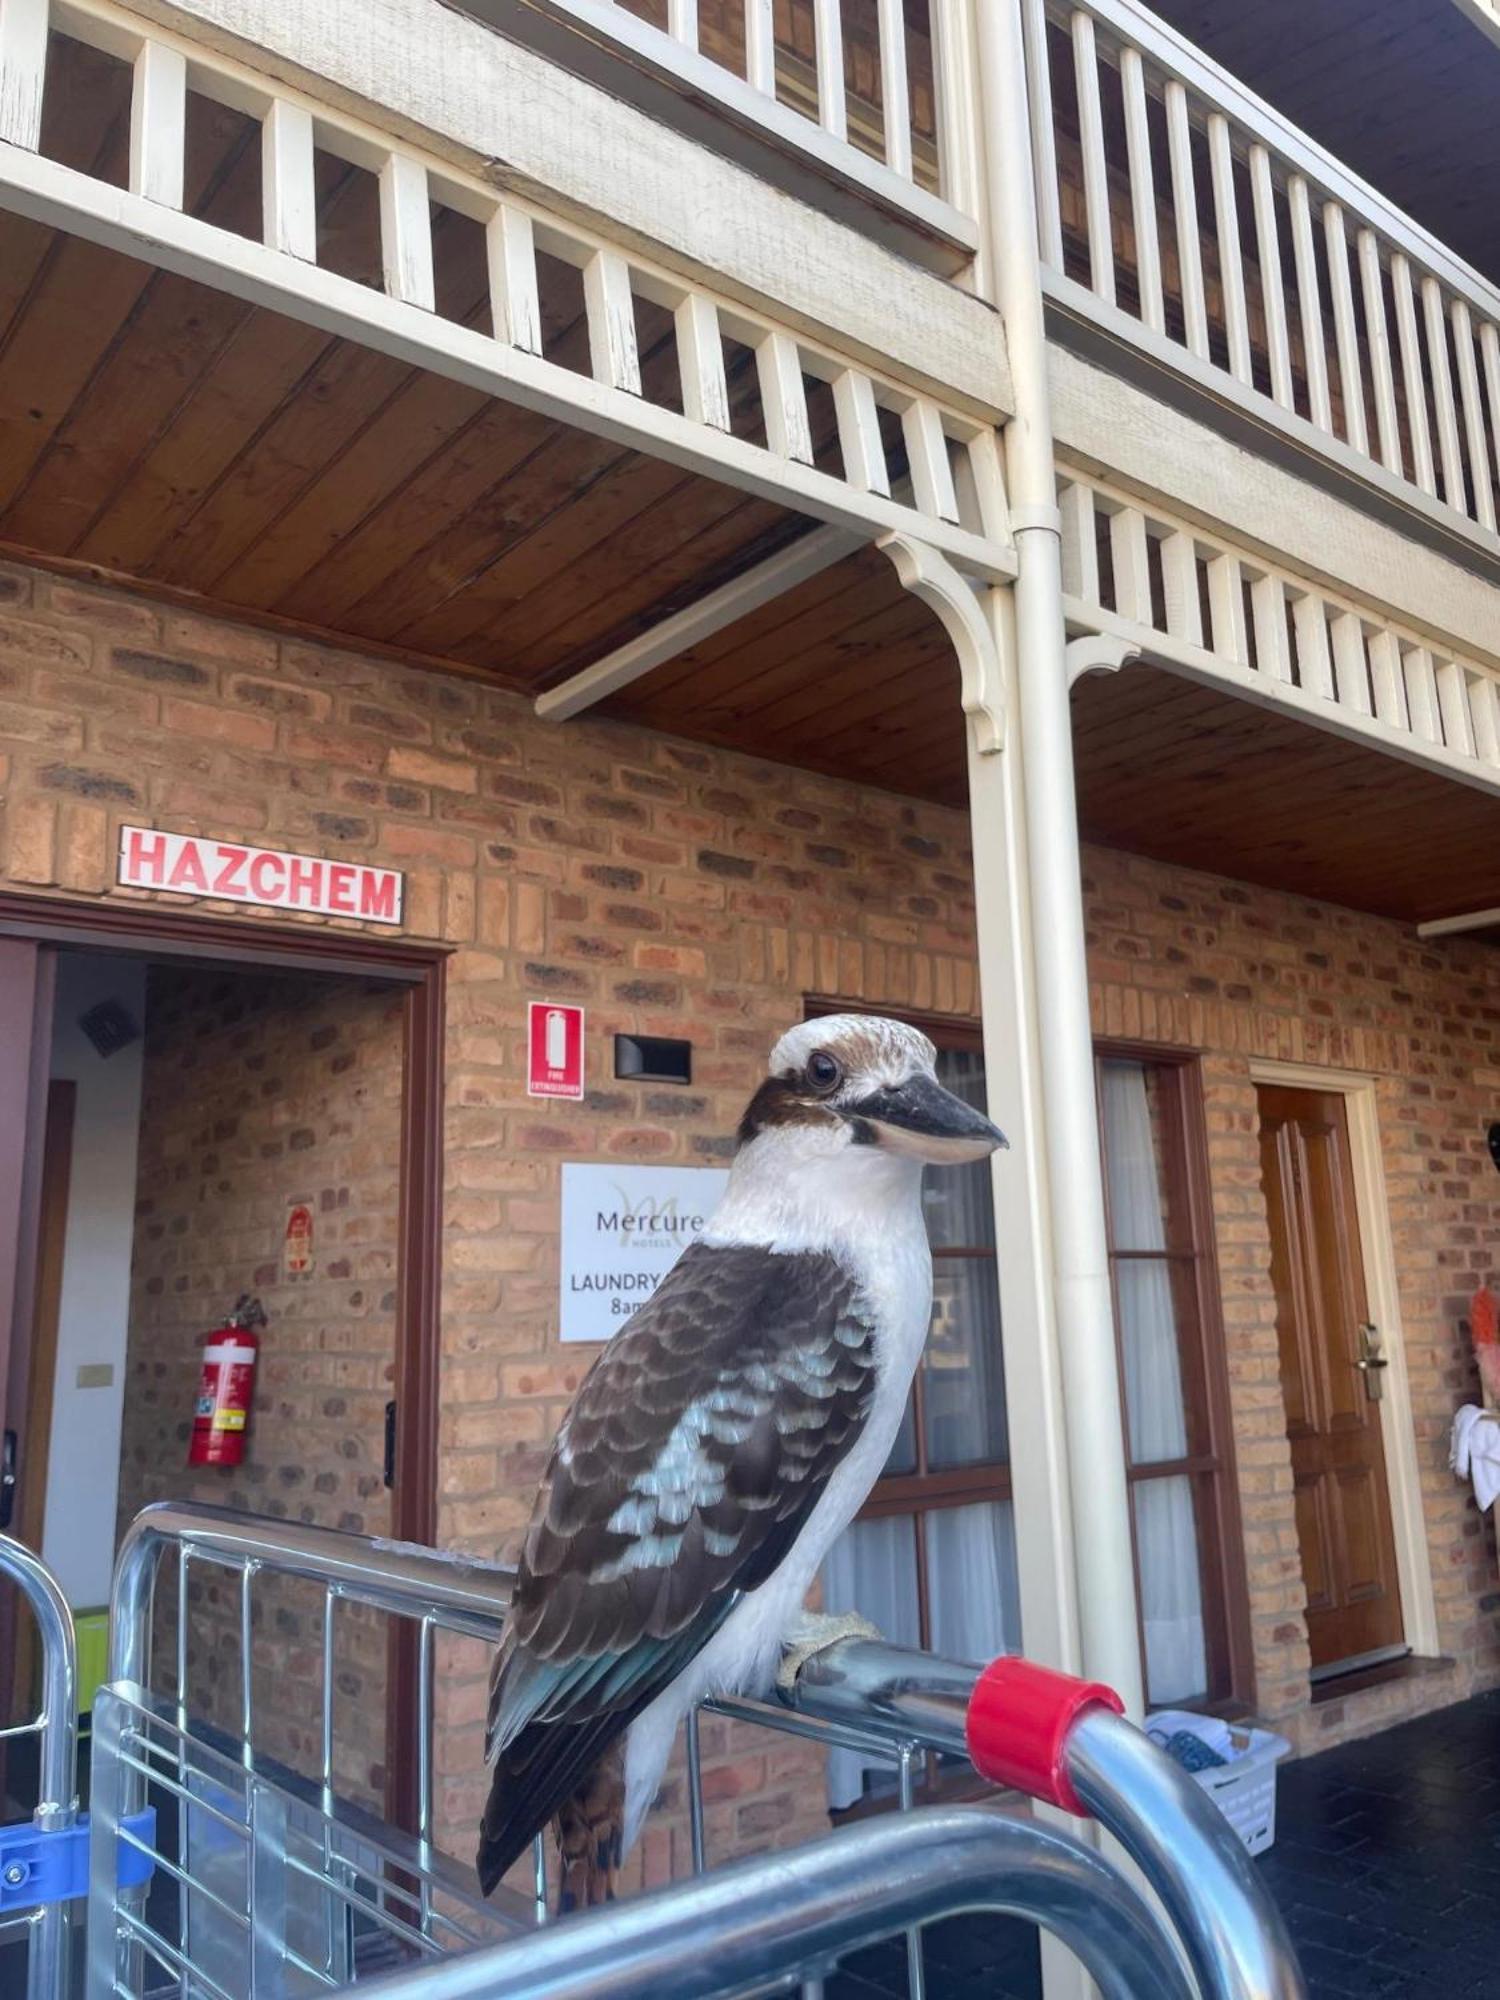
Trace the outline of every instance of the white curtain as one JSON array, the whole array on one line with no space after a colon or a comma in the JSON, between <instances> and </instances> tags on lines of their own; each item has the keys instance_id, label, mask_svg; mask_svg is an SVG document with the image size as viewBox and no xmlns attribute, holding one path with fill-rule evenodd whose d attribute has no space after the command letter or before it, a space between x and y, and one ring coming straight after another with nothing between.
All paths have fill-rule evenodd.
<instances>
[{"instance_id":1,"label":"white curtain","mask_svg":"<svg viewBox=\"0 0 1500 2000\"><path fill-rule=\"evenodd\" d=\"M1203 1693L1207 1683L1198 1550L1191 1480L1186 1475L1135 1483L1134 1504L1149 1701L1157 1706ZM1164 1258L1119 1258L1116 1268L1127 1421L1133 1463L1140 1465L1182 1458L1188 1451L1171 1271ZM1102 1110L1109 1198L1116 1250L1164 1252L1167 1240L1145 1067L1137 1063L1110 1061L1102 1065Z\"/></svg>"},{"instance_id":2,"label":"white curtain","mask_svg":"<svg viewBox=\"0 0 1500 2000\"><path fill-rule=\"evenodd\" d=\"M924 1517L933 1651L948 1657L980 1663L1019 1646L1020 1623L1012 1504L1006 1501L935 1510ZM822 1570L824 1607L828 1612L859 1611L894 1644L913 1647L920 1645L914 1522L909 1513L855 1522L829 1553ZM867 1774L889 1778L896 1768L888 1758L866 1758L855 1750L836 1750L829 1756L828 1793L831 1808L845 1808L863 1796Z\"/></svg>"}]
</instances>

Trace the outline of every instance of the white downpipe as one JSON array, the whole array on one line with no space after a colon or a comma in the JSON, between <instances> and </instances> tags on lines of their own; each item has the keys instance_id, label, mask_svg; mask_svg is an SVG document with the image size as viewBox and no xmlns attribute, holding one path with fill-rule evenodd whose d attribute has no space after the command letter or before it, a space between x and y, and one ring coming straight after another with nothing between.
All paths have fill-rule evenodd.
<instances>
[{"instance_id":1,"label":"white downpipe","mask_svg":"<svg viewBox=\"0 0 1500 2000\"><path fill-rule=\"evenodd\" d=\"M1096 1106L1062 599L1061 550L1023 48L1017 0L979 0L975 11L986 148L986 192L996 294L1007 337L1016 412L1006 434L1007 465L1018 568L1015 590L1019 739L1024 798L1054 1289L1083 1672L1116 1688L1134 1717L1142 1713L1143 1696L1120 1389L1109 1280Z\"/></svg>"}]
</instances>

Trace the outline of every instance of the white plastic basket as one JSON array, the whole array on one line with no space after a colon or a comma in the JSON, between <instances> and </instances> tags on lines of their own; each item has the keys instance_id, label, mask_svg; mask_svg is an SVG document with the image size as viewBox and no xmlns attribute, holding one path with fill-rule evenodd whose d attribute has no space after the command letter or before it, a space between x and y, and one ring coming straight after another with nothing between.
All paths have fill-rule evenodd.
<instances>
[{"instance_id":1,"label":"white plastic basket","mask_svg":"<svg viewBox=\"0 0 1500 2000\"><path fill-rule=\"evenodd\" d=\"M1277 1764L1291 1749L1289 1741L1270 1731L1249 1726L1230 1726L1228 1733L1233 1754L1227 1764L1188 1773L1220 1809L1252 1857L1272 1847L1275 1834ZM1147 1727L1154 1736L1164 1723L1170 1727L1176 1718L1169 1712L1148 1717Z\"/></svg>"}]
</instances>

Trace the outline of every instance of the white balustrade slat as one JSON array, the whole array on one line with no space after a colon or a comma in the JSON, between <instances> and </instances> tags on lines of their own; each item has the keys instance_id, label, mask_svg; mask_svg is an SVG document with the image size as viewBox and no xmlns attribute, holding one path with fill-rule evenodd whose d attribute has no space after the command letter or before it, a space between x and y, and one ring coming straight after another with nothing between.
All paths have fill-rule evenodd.
<instances>
[{"instance_id":1,"label":"white balustrade slat","mask_svg":"<svg viewBox=\"0 0 1500 2000\"><path fill-rule=\"evenodd\" d=\"M1443 739L1434 662L1430 651L1424 647L1416 646L1405 650L1401 657L1411 732L1429 742L1440 743Z\"/></svg>"},{"instance_id":2,"label":"white balustrade slat","mask_svg":"<svg viewBox=\"0 0 1500 2000\"><path fill-rule=\"evenodd\" d=\"M873 385L869 377L859 370L845 369L836 376L832 385L840 447L846 480L859 491L886 494L891 490Z\"/></svg>"},{"instance_id":3,"label":"white balustrade slat","mask_svg":"<svg viewBox=\"0 0 1500 2000\"><path fill-rule=\"evenodd\" d=\"M314 131L311 113L304 107L278 98L272 102L262 125L262 180L263 240L267 246L310 263L318 261Z\"/></svg>"},{"instance_id":4,"label":"white balustrade slat","mask_svg":"<svg viewBox=\"0 0 1500 2000\"><path fill-rule=\"evenodd\" d=\"M407 154L392 153L386 157L379 180L382 255L385 290L392 298L432 311L436 305L430 203L426 168Z\"/></svg>"},{"instance_id":5,"label":"white balustrade slat","mask_svg":"<svg viewBox=\"0 0 1500 2000\"><path fill-rule=\"evenodd\" d=\"M967 438L955 462L955 478L959 493L961 519L976 520L983 533L995 539L1008 539L1011 531L999 432L991 425L985 425Z\"/></svg>"},{"instance_id":6,"label":"white balustrade slat","mask_svg":"<svg viewBox=\"0 0 1500 2000\"><path fill-rule=\"evenodd\" d=\"M1322 213L1343 407L1344 435L1352 449L1367 455L1369 446L1359 342L1349 265L1349 249L1342 208L1335 201L1324 202Z\"/></svg>"},{"instance_id":7,"label":"white balustrade slat","mask_svg":"<svg viewBox=\"0 0 1500 2000\"><path fill-rule=\"evenodd\" d=\"M1311 419L1315 426L1332 435L1333 427L1325 342L1308 184L1300 175L1292 175L1287 186L1304 351L1304 371L1307 383Z\"/></svg>"},{"instance_id":8,"label":"white balustrade slat","mask_svg":"<svg viewBox=\"0 0 1500 2000\"><path fill-rule=\"evenodd\" d=\"M1469 678L1469 709L1473 729L1476 757L1492 766L1500 766L1500 705L1494 680L1487 673L1475 672Z\"/></svg>"},{"instance_id":9,"label":"white balustrade slat","mask_svg":"<svg viewBox=\"0 0 1500 2000\"><path fill-rule=\"evenodd\" d=\"M1095 520L1095 504L1093 490L1080 481L1063 488L1058 499L1062 521L1062 567L1064 592L1092 606L1102 603Z\"/></svg>"},{"instance_id":10,"label":"white balustrade slat","mask_svg":"<svg viewBox=\"0 0 1500 2000\"><path fill-rule=\"evenodd\" d=\"M1370 681L1363 627L1359 618L1354 613L1340 612L1331 621L1333 665L1338 703L1359 715L1368 717L1372 711Z\"/></svg>"},{"instance_id":11,"label":"white balustrade slat","mask_svg":"<svg viewBox=\"0 0 1500 2000\"><path fill-rule=\"evenodd\" d=\"M813 452L800 353L795 339L780 330L768 333L756 346L756 361L768 446L777 456L812 465Z\"/></svg>"},{"instance_id":12,"label":"white balustrade slat","mask_svg":"<svg viewBox=\"0 0 1500 2000\"><path fill-rule=\"evenodd\" d=\"M1387 630L1376 630L1368 638L1368 660L1376 719L1394 729L1405 733L1409 727L1405 678L1400 645L1394 634Z\"/></svg>"},{"instance_id":13,"label":"white balustrade slat","mask_svg":"<svg viewBox=\"0 0 1500 2000\"><path fill-rule=\"evenodd\" d=\"M1050 64L1047 33L1046 0L1021 0L1021 16L1030 110L1033 169L1037 193L1039 250L1043 262L1059 271L1064 265Z\"/></svg>"},{"instance_id":14,"label":"white balustrade slat","mask_svg":"<svg viewBox=\"0 0 1500 2000\"><path fill-rule=\"evenodd\" d=\"M1268 680L1285 684L1293 680L1287 617L1287 602L1284 582L1278 575L1257 576L1251 584L1251 610L1254 628L1257 670Z\"/></svg>"},{"instance_id":15,"label":"white balustrade slat","mask_svg":"<svg viewBox=\"0 0 1500 2000\"><path fill-rule=\"evenodd\" d=\"M49 0L0 0L0 140L36 152L40 143L49 24Z\"/></svg>"},{"instance_id":16,"label":"white balustrade slat","mask_svg":"<svg viewBox=\"0 0 1500 2000\"><path fill-rule=\"evenodd\" d=\"M642 393L633 289L627 260L616 251L599 249L584 266L584 291L591 369L596 381L632 394Z\"/></svg>"},{"instance_id":17,"label":"white balustrade slat","mask_svg":"<svg viewBox=\"0 0 1500 2000\"><path fill-rule=\"evenodd\" d=\"M1469 712L1467 675L1460 663L1450 660L1440 660L1435 665L1435 675L1442 734L1448 748L1457 754L1472 757L1475 753L1475 740Z\"/></svg>"},{"instance_id":18,"label":"white balustrade slat","mask_svg":"<svg viewBox=\"0 0 1500 2000\"><path fill-rule=\"evenodd\" d=\"M1450 309L1453 339L1457 361L1471 484L1478 518L1482 526L1492 531L1496 528L1496 515L1488 438L1481 395L1472 321L1468 306L1462 299L1453 299Z\"/></svg>"},{"instance_id":19,"label":"white balustrade slat","mask_svg":"<svg viewBox=\"0 0 1500 2000\"><path fill-rule=\"evenodd\" d=\"M1154 626L1148 540L1145 515L1134 506L1116 506L1107 512L1111 575L1115 610L1122 617L1141 625Z\"/></svg>"},{"instance_id":20,"label":"white balustrade slat","mask_svg":"<svg viewBox=\"0 0 1500 2000\"><path fill-rule=\"evenodd\" d=\"M1459 512L1467 512L1455 402L1449 362L1443 293L1436 279L1424 276L1421 284L1429 376L1436 416L1443 475L1443 499Z\"/></svg>"},{"instance_id":21,"label":"white balustrade slat","mask_svg":"<svg viewBox=\"0 0 1500 2000\"><path fill-rule=\"evenodd\" d=\"M1092 290L1109 305L1115 302L1116 292L1108 168L1105 150L1097 49L1093 17L1079 8L1072 15L1071 25Z\"/></svg>"},{"instance_id":22,"label":"white balustrade slat","mask_svg":"<svg viewBox=\"0 0 1500 2000\"><path fill-rule=\"evenodd\" d=\"M774 14L774 0L744 0L747 81L765 95L776 98Z\"/></svg>"},{"instance_id":23,"label":"white balustrade slat","mask_svg":"<svg viewBox=\"0 0 1500 2000\"><path fill-rule=\"evenodd\" d=\"M1292 616L1300 683L1305 692L1330 701L1336 697L1327 617L1322 599L1314 593L1305 592L1292 599Z\"/></svg>"},{"instance_id":24,"label":"white balustrade slat","mask_svg":"<svg viewBox=\"0 0 1500 2000\"><path fill-rule=\"evenodd\" d=\"M687 48L697 50L699 43L698 0L668 0L668 32L674 39Z\"/></svg>"},{"instance_id":25,"label":"white balustrade slat","mask_svg":"<svg viewBox=\"0 0 1500 2000\"><path fill-rule=\"evenodd\" d=\"M1119 57L1125 119L1126 141L1141 318L1150 329L1159 333L1166 331L1146 83L1142 57L1134 48L1124 46Z\"/></svg>"},{"instance_id":26,"label":"white balustrade slat","mask_svg":"<svg viewBox=\"0 0 1500 2000\"><path fill-rule=\"evenodd\" d=\"M676 306L674 317L679 373L682 389L684 413L692 420L728 433L731 428L731 414L721 329L716 305L698 293L690 293Z\"/></svg>"},{"instance_id":27,"label":"white balustrade slat","mask_svg":"<svg viewBox=\"0 0 1500 2000\"><path fill-rule=\"evenodd\" d=\"M1211 113L1208 120L1208 138L1220 279L1231 372L1241 383L1252 385L1251 347L1245 292L1242 245L1239 225L1231 135L1227 120L1220 113Z\"/></svg>"},{"instance_id":28,"label":"white balustrade slat","mask_svg":"<svg viewBox=\"0 0 1500 2000\"><path fill-rule=\"evenodd\" d=\"M1403 476L1401 439L1379 239L1370 228L1359 228L1357 241L1368 351L1378 427L1381 462L1391 472Z\"/></svg>"},{"instance_id":29,"label":"white balustrade slat","mask_svg":"<svg viewBox=\"0 0 1500 2000\"><path fill-rule=\"evenodd\" d=\"M1270 156L1263 144L1252 144L1248 152L1262 298L1273 397L1284 409L1294 410L1295 402L1275 194Z\"/></svg>"},{"instance_id":30,"label":"white balustrade slat","mask_svg":"<svg viewBox=\"0 0 1500 2000\"><path fill-rule=\"evenodd\" d=\"M1497 442L1497 450L1500 450L1500 332L1492 321L1482 319L1479 326L1479 341L1487 409L1487 431Z\"/></svg>"},{"instance_id":31,"label":"white balustrade slat","mask_svg":"<svg viewBox=\"0 0 1500 2000\"><path fill-rule=\"evenodd\" d=\"M1250 666L1250 651L1246 626L1242 570L1238 559L1226 553L1220 553L1211 558L1208 565L1209 596L1212 649L1237 666Z\"/></svg>"},{"instance_id":32,"label":"white balustrade slat","mask_svg":"<svg viewBox=\"0 0 1500 2000\"><path fill-rule=\"evenodd\" d=\"M904 0L877 0L880 53L884 154L887 166L906 179L912 179L911 119L907 60Z\"/></svg>"},{"instance_id":33,"label":"white balustrade slat","mask_svg":"<svg viewBox=\"0 0 1500 2000\"><path fill-rule=\"evenodd\" d=\"M1191 646L1200 647L1204 640L1196 545L1191 533L1176 529L1164 537L1160 543L1166 628L1170 636Z\"/></svg>"},{"instance_id":34,"label":"white balustrade slat","mask_svg":"<svg viewBox=\"0 0 1500 2000\"><path fill-rule=\"evenodd\" d=\"M1209 359L1208 323L1206 315L1194 169L1191 146L1191 125L1187 95L1182 83L1169 79L1164 90L1179 269L1179 280L1187 347L1198 359Z\"/></svg>"},{"instance_id":35,"label":"white balustrade slat","mask_svg":"<svg viewBox=\"0 0 1500 2000\"><path fill-rule=\"evenodd\" d=\"M1412 273L1406 258L1398 253L1392 256L1390 271L1392 291L1395 303L1404 400L1412 447L1415 481L1424 493L1436 498L1436 479L1427 414L1425 376L1416 318Z\"/></svg>"},{"instance_id":36,"label":"white balustrade slat","mask_svg":"<svg viewBox=\"0 0 1500 2000\"><path fill-rule=\"evenodd\" d=\"M1109 515L1110 552L1116 610L1121 616L1139 624L1149 626L1154 624L1149 564L1148 540L1145 518L1138 508L1121 506Z\"/></svg>"},{"instance_id":37,"label":"white balustrade slat","mask_svg":"<svg viewBox=\"0 0 1500 2000\"><path fill-rule=\"evenodd\" d=\"M496 338L510 346L539 356L543 351L542 331L533 225L530 215L504 204L491 218L487 226L487 255L492 317Z\"/></svg>"},{"instance_id":38,"label":"white balustrade slat","mask_svg":"<svg viewBox=\"0 0 1500 2000\"><path fill-rule=\"evenodd\" d=\"M916 507L925 515L958 523L960 514L947 439L938 407L927 400L918 398L906 406L901 419Z\"/></svg>"},{"instance_id":39,"label":"white balustrade slat","mask_svg":"<svg viewBox=\"0 0 1500 2000\"><path fill-rule=\"evenodd\" d=\"M812 0L813 12L819 124L835 139L847 138L847 116L845 91L841 9L840 0Z\"/></svg>"},{"instance_id":40,"label":"white balustrade slat","mask_svg":"<svg viewBox=\"0 0 1500 2000\"><path fill-rule=\"evenodd\" d=\"M133 74L129 158L129 192L174 209L182 209L185 171L187 70L185 56L178 50L147 40L136 55Z\"/></svg>"}]
</instances>

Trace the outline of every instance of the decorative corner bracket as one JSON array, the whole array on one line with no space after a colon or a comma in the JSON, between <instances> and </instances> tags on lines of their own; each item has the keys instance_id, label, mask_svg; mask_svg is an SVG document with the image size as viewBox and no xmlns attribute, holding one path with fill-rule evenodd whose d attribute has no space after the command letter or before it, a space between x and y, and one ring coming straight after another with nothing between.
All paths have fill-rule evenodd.
<instances>
[{"instance_id":1,"label":"decorative corner bracket","mask_svg":"<svg viewBox=\"0 0 1500 2000\"><path fill-rule=\"evenodd\" d=\"M1086 674L1101 672L1117 672L1125 665L1142 657L1138 647L1117 636L1102 632L1091 632L1080 635L1067 643L1065 653L1067 680L1070 688Z\"/></svg>"},{"instance_id":2,"label":"decorative corner bracket","mask_svg":"<svg viewBox=\"0 0 1500 2000\"><path fill-rule=\"evenodd\" d=\"M996 754L1004 748L1006 701L1006 668L996 633L973 586L949 559L925 542L897 531L880 537L875 545L890 559L904 588L919 598L936 614L953 644L960 671L962 709L974 724L976 748L981 755Z\"/></svg>"}]
</instances>

